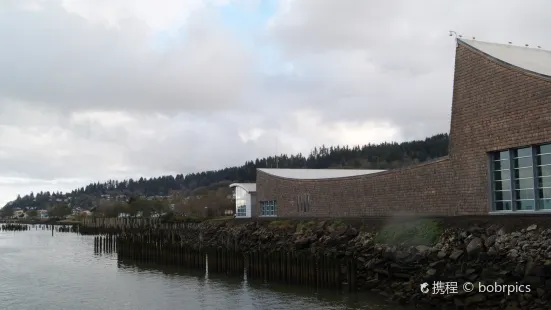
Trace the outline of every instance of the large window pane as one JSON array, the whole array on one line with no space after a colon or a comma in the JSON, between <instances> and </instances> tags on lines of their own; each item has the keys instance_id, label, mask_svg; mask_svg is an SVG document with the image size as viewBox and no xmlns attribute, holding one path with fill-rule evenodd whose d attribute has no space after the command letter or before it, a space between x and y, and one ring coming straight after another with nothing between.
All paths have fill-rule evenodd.
<instances>
[{"instance_id":1,"label":"large window pane","mask_svg":"<svg viewBox=\"0 0 551 310\"><path fill-rule=\"evenodd\" d=\"M549 177L539 177L538 180L538 187L551 187L551 176Z\"/></svg>"},{"instance_id":2,"label":"large window pane","mask_svg":"<svg viewBox=\"0 0 551 310\"><path fill-rule=\"evenodd\" d=\"M495 160L508 160L510 158L509 155L509 151L501 151L503 152L494 153L493 158Z\"/></svg>"},{"instance_id":3,"label":"large window pane","mask_svg":"<svg viewBox=\"0 0 551 310\"><path fill-rule=\"evenodd\" d=\"M537 147L537 153L540 154L551 154L551 144L546 144L548 145L542 145Z\"/></svg>"},{"instance_id":4,"label":"large window pane","mask_svg":"<svg viewBox=\"0 0 551 310\"><path fill-rule=\"evenodd\" d=\"M532 189L529 189L525 190L516 190L516 199L534 199L534 190Z\"/></svg>"},{"instance_id":5,"label":"large window pane","mask_svg":"<svg viewBox=\"0 0 551 310\"><path fill-rule=\"evenodd\" d=\"M494 174L494 178L496 181L501 180L509 180L510 178L510 171L508 170L504 170L500 171L495 171Z\"/></svg>"},{"instance_id":6,"label":"large window pane","mask_svg":"<svg viewBox=\"0 0 551 310\"><path fill-rule=\"evenodd\" d=\"M514 166L515 168L532 167L533 165L532 161L532 157L524 157L522 158L518 158L514 160Z\"/></svg>"},{"instance_id":7,"label":"large window pane","mask_svg":"<svg viewBox=\"0 0 551 310\"><path fill-rule=\"evenodd\" d=\"M505 200L511 200L512 198L512 196L511 191L496 191L495 194L495 199L496 201Z\"/></svg>"},{"instance_id":8,"label":"large window pane","mask_svg":"<svg viewBox=\"0 0 551 310\"><path fill-rule=\"evenodd\" d=\"M533 188L533 178L530 178L526 179L516 179L515 182L515 188L518 189L524 189ZM508 181L503 181L506 182L510 182ZM497 188L496 189L497 191Z\"/></svg>"},{"instance_id":9,"label":"large window pane","mask_svg":"<svg viewBox=\"0 0 551 310\"><path fill-rule=\"evenodd\" d=\"M495 211L508 211L512 210L512 202L510 201L497 201L494 203L494 207Z\"/></svg>"},{"instance_id":10,"label":"large window pane","mask_svg":"<svg viewBox=\"0 0 551 310\"><path fill-rule=\"evenodd\" d=\"M538 176L551 176L551 166L538 166L537 169Z\"/></svg>"},{"instance_id":11,"label":"large window pane","mask_svg":"<svg viewBox=\"0 0 551 310\"><path fill-rule=\"evenodd\" d=\"M247 193L243 188L239 187L235 187L235 193L236 199L245 199L247 194Z\"/></svg>"},{"instance_id":12,"label":"large window pane","mask_svg":"<svg viewBox=\"0 0 551 310\"><path fill-rule=\"evenodd\" d=\"M538 166L539 165L551 165L551 154L546 154L548 155L541 155L537 156L536 161Z\"/></svg>"},{"instance_id":13,"label":"large window pane","mask_svg":"<svg viewBox=\"0 0 551 310\"><path fill-rule=\"evenodd\" d=\"M541 199L543 200L539 200L539 208L542 209L547 210L551 210L551 199Z\"/></svg>"},{"instance_id":14,"label":"large window pane","mask_svg":"<svg viewBox=\"0 0 551 310\"><path fill-rule=\"evenodd\" d=\"M507 181L496 181L494 184L494 190L499 191L505 190L509 190L510 192L511 186L510 180L505 180Z\"/></svg>"},{"instance_id":15,"label":"large window pane","mask_svg":"<svg viewBox=\"0 0 551 310\"><path fill-rule=\"evenodd\" d=\"M540 198L551 199L551 188L543 188L538 190L538 198Z\"/></svg>"},{"instance_id":16,"label":"large window pane","mask_svg":"<svg viewBox=\"0 0 551 310\"><path fill-rule=\"evenodd\" d=\"M515 169L515 178L529 178L533 177L533 168L531 167L527 167L529 168L523 168Z\"/></svg>"},{"instance_id":17,"label":"large window pane","mask_svg":"<svg viewBox=\"0 0 551 310\"><path fill-rule=\"evenodd\" d=\"M535 200L523 200L521 201L517 201L516 204L516 209L519 210L535 210Z\"/></svg>"},{"instance_id":18,"label":"large window pane","mask_svg":"<svg viewBox=\"0 0 551 310\"><path fill-rule=\"evenodd\" d=\"M514 151L514 157L531 157L532 155L532 148L530 147L525 148L519 149Z\"/></svg>"},{"instance_id":19,"label":"large window pane","mask_svg":"<svg viewBox=\"0 0 551 310\"><path fill-rule=\"evenodd\" d=\"M498 170L507 170L510 168L510 164L509 160L503 160L499 161L494 161L494 165L493 169L497 171Z\"/></svg>"}]
</instances>

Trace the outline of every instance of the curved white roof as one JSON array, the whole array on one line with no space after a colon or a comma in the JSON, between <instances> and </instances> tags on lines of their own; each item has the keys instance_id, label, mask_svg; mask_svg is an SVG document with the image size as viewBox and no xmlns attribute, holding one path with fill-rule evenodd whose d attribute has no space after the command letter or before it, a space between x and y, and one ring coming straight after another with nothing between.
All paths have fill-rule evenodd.
<instances>
[{"instance_id":1,"label":"curved white roof","mask_svg":"<svg viewBox=\"0 0 551 310\"><path fill-rule=\"evenodd\" d=\"M229 185L230 188L237 187L237 186L242 188L246 190L248 192L256 192L256 183L233 183Z\"/></svg>"},{"instance_id":2,"label":"curved white roof","mask_svg":"<svg viewBox=\"0 0 551 310\"><path fill-rule=\"evenodd\" d=\"M509 64L528 71L551 77L551 51L535 48L518 46L507 44L501 44L491 43L473 40L460 39L458 40L480 51Z\"/></svg>"},{"instance_id":3,"label":"curved white roof","mask_svg":"<svg viewBox=\"0 0 551 310\"><path fill-rule=\"evenodd\" d=\"M372 170L364 169L360 170L344 169L272 169L261 168L257 169L268 174L284 178L297 179L323 179L338 178L354 176L371 174L386 171L384 170Z\"/></svg>"}]
</instances>

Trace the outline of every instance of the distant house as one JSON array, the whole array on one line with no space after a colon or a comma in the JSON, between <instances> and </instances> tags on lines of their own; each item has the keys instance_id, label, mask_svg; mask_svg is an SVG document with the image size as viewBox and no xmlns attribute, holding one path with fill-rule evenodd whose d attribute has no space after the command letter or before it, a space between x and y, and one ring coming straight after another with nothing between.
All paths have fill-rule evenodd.
<instances>
[{"instance_id":1,"label":"distant house","mask_svg":"<svg viewBox=\"0 0 551 310\"><path fill-rule=\"evenodd\" d=\"M13 218L17 218L26 217L26 214L23 210L19 209L18 209L13 211Z\"/></svg>"},{"instance_id":2,"label":"distant house","mask_svg":"<svg viewBox=\"0 0 551 310\"><path fill-rule=\"evenodd\" d=\"M37 210L37 217L41 219L47 219L48 217L48 211L46 210Z\"/></svg>"}]
</instances>

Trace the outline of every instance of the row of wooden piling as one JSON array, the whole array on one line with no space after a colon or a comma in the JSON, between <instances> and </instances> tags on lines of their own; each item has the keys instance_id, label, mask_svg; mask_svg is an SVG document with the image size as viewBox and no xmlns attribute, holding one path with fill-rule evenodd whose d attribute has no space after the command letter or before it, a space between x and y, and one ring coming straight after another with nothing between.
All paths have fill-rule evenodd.
<instances>
[{"instance_id":1,"label":"row of wooden piling","mask_svg":"<svg viewBox=\"0 0 551 310\"><path fill-rule=\"evenodd\" d=\"M41 230L50 230L60 232L78 232L78 225L59 225L37 224L26 224L10 223L6 224L0 225L0 230L5 231L20 231Z\"/></svg>"},{"instance_id":2,"label":"row of wooden piling","mask_svg":"<svg viewBox=\"0 0 551 310\"><path fill-rule=\"evenodd\" d=\"M176 223L164 222L157 218L101 218L91 217L89 218L85 218L80 226L80 234L87 235L96 235L108 233L110 234L129 233L138 233L149 230L154 231L166 231L189 230L193 230L198 229L198 224L191 222L178 222Z\"/></svg>"},{"instance_id":3,"label":"row of wooden piling","mask_svg":"<svg viewBox=\"0 0 551 310\"><path fill-rule=\"evenodd\" d=\"M0 226L0 229L3 231L25 231L30 230L29 225L23 224L17 224L11 223L9 224L5 224Z\"/></svg>"},{"instance_id":4,"label":"row of wooden piling","mask_svg":"<svg viewBox=\"0 0 551 310\"><path fill-rule=\"evenodd\" d=\"M270 253L259 251L252 251L245 253L234 249L220 248L195 248L187 246L180 242L169 242L165 239L157 239L145 234L139 235L130 234L126 235L107 234L94 237L94 250L98 253L115 253L122 258L127 258L139 262L155 263L167 265L176 265L201 270L205 272L238 276L246 275L247 279L262 281L300 285L325 289L342 290L344 285L350 291L356 291L356 260L350 257L346 258L340 258L335 255L320 255L307 252L302 253L282 251L275 251Z\"/></svg>"},{"instance_id":5,"label":"row of wooden piling","mask_svg":"<svg viewBox=\"0 0 551 310\"><path fill-rule=\"evenodd\" d=\"M116 235L106 235L104 236L98 236L94 237L94 252L97 253L115 253L117 249Z\"/></svg>"},{"instance_id":6,"label":"row of wooden piling","mask_svg":"<svg viewBox=\"0 0 551 310\"><path fill-rule=\"evenodd\" d=\"M267 253L258 251L248 253L247 266L247 277L261 279L268 282L276 281L291 284L303 285L312 287L342 290L342 285L344 280L341 274L341 268L342 260L338 259L335 255L317 255L310 253L302 253L278 251L277 252Z\"/></svg>"}]
</instances>

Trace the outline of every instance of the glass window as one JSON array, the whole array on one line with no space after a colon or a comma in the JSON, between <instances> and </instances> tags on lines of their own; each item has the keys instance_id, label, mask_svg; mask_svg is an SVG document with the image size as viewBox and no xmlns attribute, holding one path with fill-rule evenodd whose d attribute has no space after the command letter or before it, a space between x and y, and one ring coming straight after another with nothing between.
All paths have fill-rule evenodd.
<instances>
[{"instance_id":1,"label":"glass window","mask_svg":"<svg viewBox=\"0 0 551 310\"><path fill-rule=\"evenodd\" d=\"M524 148L516 150L513 152L515 158L524 157L531 157L532 155L532 148L530 147L526 147L528 148Z\"/></svg>"},{"instance_id":2,"label":"glass window","mask_svg":"<svg viewBox=\"0 0 551 310\"><path fill-rule=\"evenodd\" d=\"M237 207L237 216L244 216L242 217L246 216L246 205L241 205Z\"/></svg>"},{"instance_id":3,"label":"glass window","mask_svg":"<svg viewBox=\"0 0 551 310\"><path fill-rule=\"evenodd\" d=\"M534 190L532 189L525 189L523 190L516 190L516 199L521 200L532 199L536 198L534 196Z\"/></svg>"},{"instance_id":4,"label":"glass window","mask_svg":"<svg viewBox=\"0 0 551 310\"><path fill-rule=\"evenodd\" d=\"M506 200L510 200L512 199L512 195L511 191L496 191L495 194L495 200L498 201Z\"/></svg>"},{"instance_id":5,"label":"glass window","mask_svg":"<svg viewBox=\"0 0 551 310\"><path fill-rule=\"evenodd\" d=\"M507 181L498 181L494 182L494 189L497 191L507 190L510 191L511 189L511 185L510 180L505 180Z\"/></svg>"},{"instance_id":6,"label":"glass window","mask_svg":"<svg viewBox=\"0 0 551 310\"><path fill-rule=\"evenodd\" d=\"M532 167L532 157L524 157L520 158L516 158L514 161L514 166L519 168L528 167Z\"/></svg>"},{"instance_id":7,"label":"glass window","mask_svg":"<svg viewBox=\"0 0 551 310\"><path fill-rule=\"evenodd\" d=\"M495 171L494 174L494 179L497 180L509 180L510 178L510 171L508 170L502 170L500 171Z\"/></svg>"},{"instance_id":8,"label":"glass window","mask_svg":"<svg viewBox=\"0 0 551 310\"><path fill-rule=\"evenodd\" d=\"M551 210L551 199L542 199L540 200L539 201L539 208L542 209L547 210Z\"/></svg>"},{"instance_id":9,"label":"glass window","mask_svg":"<svg viewBox=\"0 0 551 310\"><path fill-rule=\"evenodd\" d=\"M540 154L551 154L551 144L546 144L548 145L542 145L537 147L537 153Z\"/></svg>"},{"instance_id":10,"label":"glass window","mask_svg":"<svg viewBox=\"0 0 551 310\"><path fill-rule=\"evenodd\" d=\"M509 160L497 160L499 161L494 161L494 170L498 171L499 170L507 170L510 168L510 164Z\"/></svg>"},{"instance_id":11,"label":"glass window","mask_svg":"<svg viewBox=\"0 0 551 310\"><path fill-rule=\"evenodd\" d=\"M511 191L496 191L495 194L495 200L511 200L512 198L512 196Z\"/></svg>"},{"instance_id":12,"label":"glass window","mask_svg":"<svg viewBox=\"0 0 551 310\"><path fill-rule=\"evenodd\" d=\"M276 201L262 201L261 203L260 201L261 215L262 216L276 216L277 212L276 208Z\"/></svg>"},{"instance_id":13,"label":"glass window","mask_svg":"<svg viewBox=\"0 0 551 310\"><path fill-rule=\"evenodd\" d=\"M543 187L551 187L551 176L547 177L539 177L538 180L538 185L540 188Z\"/></svg>"},{"instance_id":14,"label":"glass window","mask_svg":"<svg viewBox=\"0 0 551 310\"><path fill-rule=\"evenodd\" d=\"M535 200L522 200L516 202L516 209L519 210L535 210Z\"/></svg>"},{"instance_id":15,"label":"glass window","mask_svg":"<svg viewBox=\"0 0 551 310\"><path fill-rule=\"evenodd\" d=\"M510 201L496 201L494 204L495 211L508 211L512 210L512 202Z\"/></svg>"},{"instance_id":16,"label":"glass window","mask_svg":"<svg viewBox=\"0 0 551 310\"><path fill-rule=\"evenodd\" d=\"M494 154L494 160L508 160L509 158L509 151L503 151Z\"/></svg>"},{"instance_id":17,"label":"glass window","mask_svg":"<svg viewBox=\"0 0 551 310\"><path fill-rule=\"evenodd\" d=\"M538 166L545 165L551 165L551 154L548 154L544 155L538 155L536 159L537 163Z\"/></svg>"},{"instance_id":18,"label":"glass window","mask_svg":"<svg viewBox=\"0 0 551 310\"><path fill-rule=\"evenodd\" d=\"M551 165L547 166L538 166L537 169L538 176L551 176Z\"/></svg>"},{"instance_id":19,"label":"glass window","mask_svg":"<svg viewBox=\"0 0 551 310\"><path fill-rule=\"evenodd\" d=\"M236 186L235 189L235 195L236 199L245 199L247 195L247 194L246 190L238 186Z\"/></svg>"},{"instance_id":20,"label":"glass window","mask_svg":"<svg viewBox=\"0 0 551 310\"><path fill-rule=\"evenodd\" d=\"M520 189L534 188L533 180L533 178L528 178L526 179L518 179L514 181L515 183L515 188ZM510 189L510 186L507 188L505 189ZM508 182L510 181L506 181L504 182ZM497 187L496 190L498 190Z\"/></svg>"},{"instance_id":21,"label":"glass window","mask_svg":"<svg viewBox=\"0 0 551 310\"><path fill-rule=\"evenodd\" d=\"M519 179L532 178L533 176L533 169L530 165L530 167L515 169L515 178Z\"/></svg>"},{"instance_id":22,"label":"glass window","mask_svg":"<svg viewBox=\"0 0 551 310\"><path fill-rule=\"evenodd\" d=\"M547 199L551 199L551 188L542 188L538 190L538 198Z\"/></svg>"}]
</instances>

